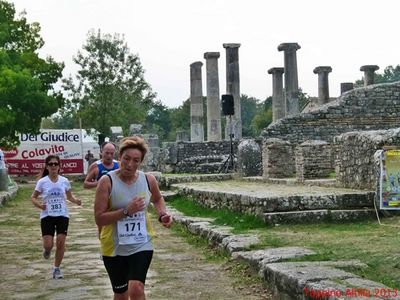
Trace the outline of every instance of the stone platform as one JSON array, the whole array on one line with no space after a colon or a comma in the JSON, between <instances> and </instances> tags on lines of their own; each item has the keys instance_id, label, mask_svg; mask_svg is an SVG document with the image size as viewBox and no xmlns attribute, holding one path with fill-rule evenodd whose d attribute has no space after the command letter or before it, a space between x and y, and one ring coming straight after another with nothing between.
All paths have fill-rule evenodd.
<instances>
[{"instance_id":1,"label":"stone platform","mask_svg":"<svg viewBox=\"0 0 400 300\"><path fill-rule=\"evenodd\" d=\"M187 195L200 204L210 208L226 208L238 212L246 213L260 217L268 224L293 223L305 223L354 220L373 217L375 213L373 208L374 192L339 188L328 186L301 185L293 183L289 184L273 183L245 180L225 180L221 178L217 181L203 182L191 182L172 184L172 188L177 190L180 194Z\"/></svg>"}]
</instances>

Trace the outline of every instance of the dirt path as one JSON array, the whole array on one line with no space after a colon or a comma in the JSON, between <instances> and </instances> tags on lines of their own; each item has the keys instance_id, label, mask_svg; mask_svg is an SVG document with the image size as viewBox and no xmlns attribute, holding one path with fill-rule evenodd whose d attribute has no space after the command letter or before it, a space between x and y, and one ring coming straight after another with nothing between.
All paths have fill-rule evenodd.
<instances>
[{"instance_id":1,"label":"dirt path","mask_svg":"<svg viewBox=\"0 0 400 300\"><path fill-rule=\"evenodd\" d=\"M31 185L28 190L22 193L24 200L13 201L0 210L0 299L112 299L112 293L107 274L99 257L99 246L97 238L97 230L93 220L93 203L94 191L85 190L77 192L83 203L83 207L69 205L70 215L70 226L66 254L61 267L66 278L59 280L52 280L51 273L54 253L49 261L43 259L38 215L39 211L31 205L29 196L33 189ZM272 299L264 289L259 284L245 285L237 275L231 269L233 263L221 263L207 260L201 250L186 243L185 239L164 228L155 222L157 236L154 241L155 247L155 253L146 284L147 299Z\"/></svg>"}]
</instances>

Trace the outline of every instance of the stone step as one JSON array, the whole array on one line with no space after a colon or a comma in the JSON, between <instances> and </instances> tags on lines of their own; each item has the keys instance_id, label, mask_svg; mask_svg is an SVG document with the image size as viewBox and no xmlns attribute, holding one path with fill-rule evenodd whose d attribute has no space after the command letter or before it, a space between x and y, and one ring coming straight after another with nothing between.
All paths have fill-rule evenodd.
<instances>
[{"instance_id":1,"label":"stone step","mask_svg":"<svg viewBox=\"0 0 400 300\"><path fill-rule=\"evenodd\" d=\"M375 209L363 209L334 210L325 209L317 210L294 211L282 212L265 213L263 216L265 223L272 225L287 223L314 223L331 222L335 222L355 220L362 220L367 218L371 218L375 216Z\"/></svg>"},{"instance_id":2,"label":"stone step","mask_svg":"<svg viewBox=\"0 0 400 300\"><path fill-rule=\"evenodd\" d=\"M214 173L216 174L211 174L193 175L195 174L187 175L165 176L161 176L158 180L160 187L169 189L173 184L186 183L195 182L216 181L220 181L232 179L232 174L220 174Z\"/></svg>"},{"instance_id":3,"label":"stone step","mask_svg":"<svg viewBox=\"0 0 400 300\"><path fill-rule=\"evenodd\" d=\"M273 184L292 185L307 185L312 186L331 187L335 187L336 183L336 179L329 178L311 179L306 179L302 181L297 178L267 178L260 176L253 176L251 177L244 177L243 179L244 181L257 182L269 183Z\"/></svg>"}]
</instances>

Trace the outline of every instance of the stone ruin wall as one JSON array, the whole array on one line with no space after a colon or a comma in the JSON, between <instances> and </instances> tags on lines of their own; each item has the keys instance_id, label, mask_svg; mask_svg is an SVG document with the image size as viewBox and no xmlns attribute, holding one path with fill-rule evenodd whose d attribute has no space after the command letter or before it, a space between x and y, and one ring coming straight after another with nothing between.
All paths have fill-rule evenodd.
<instances>
[{"instance_id":1,"label":"stone ruin wall","mask_svg":"<svg viewBox=\"0 0 400 300\"><path fill-rule=\"evenodd\" d=\"M281 119L271 125L263 131L263 176L273 178L280 178L297 176L300 181L314 177L312 172L305 173L304 161L312 168L320 164L324 164L325 174L329 171L328 157L330 152L331 170L334 171L334 166L338 163L336 157L337 148L333 145L335 136L348 132L397 128L400 124L400 82L395 83L374 85L350 91L344 94L337 100L309 112ZM322 151L317 144L323 141L327 142ZM360 185L355 184L351 186L359 188L362 180L360 180ZM344 179L344 186L351 187ZM314 146L310 141L319 141ZM366 184L364 188L369 188L371 184ZM307 156L313 156L312 160L307 159Z\"/></svg>"},{"instance_id":2,"label":"stone ruin wall","mask_svg":"<svg viewBox=\"0 0 400 300\"><path fill-rule=\"evenodd\" d=\"M203 174L217 173L221 163L223 163L230 153L230 141L225 141L213 142L177 142L163 143L163 158L158 169L162 172L175 173L205 173ZM233 153L237 153L238 145L239 141L233 141Z\"/></svg>"},{"instance_id":3,"label":"stone ruin wall","mask_svg":"<svg viewBox=\"0 0 400 300\"><path fill-rule=\"evenodd\" d=\"M297 178L301 183L306 179L310 179L325 178L329 177L333 169L332 158L331 146L327 142L323 141L317 141L314 140L310 141L305 141L300 145L296 147L295 151L296 173Z\"/></svg>"},{"instance_id":4,"label":"stone ruin wall","mask_svg":"<svg viewBox=\"0 0 400 300\"><path fill-rule=\"evenodd\" d=\"M388 129L398 127L399 123L400 109L400 82L395 83L374 85L355 89L345 93L335 101L326 104L318 108L307 113L303 113L283 118L272 124L263 131L262 135L264 139L275 138L279 138L290 142L295 145L299 144L307 140L320 140L332 142L334 137L346 132L361 130L371 130Z\"/></svg>"},{"instance_id":5,"label":"stone ruin wall","mask_svg":"<svg viewBox=\"0 0 400 300\"><path fill-rule=\"evenodd\" d=\"M337 184L343 187L349 188L374 190L376 187L377 174L374 159L374 153L384 146L400 146L400 127L395 129L358 132L349 132L335 137L335 144L336 159L335 163L336 167Z\"/></svg>"}]
</instances>

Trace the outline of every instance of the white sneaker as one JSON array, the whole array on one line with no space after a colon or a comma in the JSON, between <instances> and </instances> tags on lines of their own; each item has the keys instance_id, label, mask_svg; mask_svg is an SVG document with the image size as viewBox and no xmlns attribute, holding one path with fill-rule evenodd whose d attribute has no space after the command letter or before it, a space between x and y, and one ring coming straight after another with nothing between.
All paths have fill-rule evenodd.
<instances>
[{"instance_id":1,"label":"white sneaker","mask_svg":"<svg viewBox=\"0 0 400 300\"><path fill-rule=\"evenodd\" d=\"M53 273L53 279L60 279L64 278L63 274L61 272L60 268L54 268Z\"/></svg>"}]
</instances>

